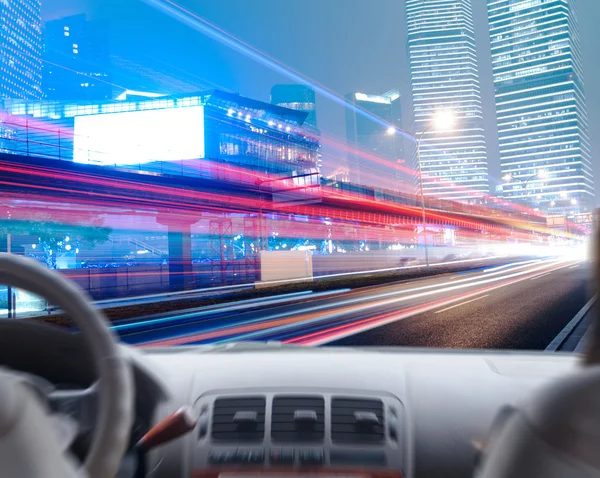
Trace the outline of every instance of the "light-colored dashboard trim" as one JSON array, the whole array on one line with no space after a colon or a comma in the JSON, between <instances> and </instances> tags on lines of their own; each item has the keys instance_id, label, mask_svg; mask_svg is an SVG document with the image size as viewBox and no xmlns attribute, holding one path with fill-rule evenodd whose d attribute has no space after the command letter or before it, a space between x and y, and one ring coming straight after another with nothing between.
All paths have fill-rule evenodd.
<instances>
[{"instance_id":1,"label":"light-colored dashboard trim","mask_svg":"<svg viewBox=\"0 0 600 478\"><path fill-rule=\"evenodd\" d=\"M152 352L148 350L138 355L141 360L147 362L169 392L170 399L161 407L161 417L185 405L192 405L196 398L215 391L244 390L250 392L273 390L311 391L341 389L362 393L384 391L404 403L407 432L405 466L406 477L425 476L424 471L448 478L462 476L472 459L464 453L471 453L474 439L484 438L498 408L506 404L516 404L539 385L573 371L578 367L579 357L572 354L553 354L529 352L494 352L386 349L372 349L300 348L288 349L268 348L264 350L239 350L206 352L196 349ZM186 436L160 449L160 465L152 476L179 476L188 478L191 470L182 460L192 462L182 454L181 447L192 449L190 440L196 437ZM455 437L453 454L449 456L444 470L438 470L431 459L447 441L448 434Z\"/></svg>"}]
</instances>

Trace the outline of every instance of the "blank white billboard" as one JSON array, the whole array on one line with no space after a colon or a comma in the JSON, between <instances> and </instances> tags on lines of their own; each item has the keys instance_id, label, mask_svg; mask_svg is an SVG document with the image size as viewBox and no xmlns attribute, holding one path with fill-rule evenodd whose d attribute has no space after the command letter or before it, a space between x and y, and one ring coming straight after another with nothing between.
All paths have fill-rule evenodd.
<instances>
[{"instance_id":1,"label":"blank white billboard","mask_svg":"<svg viewBox=\"0 0 600 478\"><path fill-rule=\"evenodd\" d=\"M204 106L199 106L100 114L75 117L74 134L74 162L113 165L120 165L144 163L155 161L173 161L203 158L205 153L204 120Z\"/></svg>"}]
</instances>

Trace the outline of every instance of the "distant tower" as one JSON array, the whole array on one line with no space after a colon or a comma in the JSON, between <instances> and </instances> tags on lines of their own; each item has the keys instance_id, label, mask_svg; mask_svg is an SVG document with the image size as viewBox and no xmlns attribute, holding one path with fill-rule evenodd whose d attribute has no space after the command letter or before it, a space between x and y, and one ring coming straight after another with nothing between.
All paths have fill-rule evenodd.
<instances>
[{"instance_id":1,"label":"distant tower","mask_svg":"<svg viewBox=\"0 0 600 478\"><path fill-rule=\"evenodd\" d=\"M53 100L106 100L112 98L112 86L109 80L110 60L108 26L105 22L87 20L85 14L79 14L58 19L46 23L44 27L43 79L42 83L44 99Z\"/></svg>"},{"instance_id":2,"label":"distant tower","mask_svg":"<svg viewBox=\"0 0 600 478\"><path fill-rule=\"evenodd\" d=\"M308 114L305 125L317 128L316 104L315 99L315 92L311 87L298 84L277 84L271 88L271 103L280 106L304 112Z\"/></svg>"},{"instance_id":3,"label":"distant tower","mask_svg":"<svg viewBox=\"0 0 600 478\"><path fill-rule=\"evenodd\" d=\"M501 164L502 173L506 182L502 187L504 198L519 200L533 207L562 214L566 213L592 212L595 203L590 148L581 61L581 48L575 0L549 0L533 2L529 0L488 0L488 10Z\"/></svg>"},{"instance_id":4,"label":"distant tower","mask_svg":"<svg viewBox=\"0 0 600 478\"><path fill-rule=\"evenodd\" d=\"M355 108L346 107L346 133L348 145L351 150L348 156L350 181L354 183L394 190L401 188L402 176L395 165L403 162L404 154L402 137L393 129L402 127L402 119L401 99L398 90L392 90L386 93L378 95L359 93L346 94L346 98Z\"/></svg>"},{"instance_id":5,"label":"distant tower","mask_svg":"<svg viewBox=\"0 0 600 478\"><path fill-rule=\"evenodd\" d=\"M320 138L321 133L317 126L316 102L315 91L309 86L298 84L277 84L272 87L271 92L271 104L303 112L308 114L303 126L307 133L311 134L313 137ZM323 169L322 156L319 152L317 162L317 167L321 172Z\"/></svg>"},{"instance_id":6,"label":"distant tower","mask_svg":"<svg viewBox=\"0 0 600 478\"><path fill-rule=\"evenodd\" d=\"M41 16L41 0L12 0L10 1L0 1L0 98L27 99L40 99L42 95L41 89L42 49Z\"/></svg>"},{"instance_id":7,"label":"distant tower","mask_svg":"<svg viewBox=\"0 0 600 478\"><path fill-rule=\"evenodd\" d=\"M406 12L408 37L407 48L409 62L414 120L414 131L418 137L431 126L437 112L451 110L457 122L450 131L428 131L423 137L421 155L425 194L445 199L472 201L488 193L487 155L483 127L483 116L471 5L471 0L406 0Z\"/></svg>"}]
</instances>

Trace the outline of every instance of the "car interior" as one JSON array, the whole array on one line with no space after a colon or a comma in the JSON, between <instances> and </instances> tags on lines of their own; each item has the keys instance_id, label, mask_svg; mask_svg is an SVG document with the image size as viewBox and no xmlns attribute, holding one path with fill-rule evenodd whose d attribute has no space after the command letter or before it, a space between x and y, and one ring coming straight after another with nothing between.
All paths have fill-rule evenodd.
<instances>
[{"instance_id":1,"label":"car interior","mask_svg":"<svg viewBox=\"0 0 600 478\"><path fill-rule=\"evenodd\" d=\"M0 320L0 475L10 477L137 477L251 478L256 476L397 478L422 477L600 477L600 376L594 340L586 357L563 353L385 348L310 347L265 343L134 349L118 343L103 317L81 290L58 274L25 257L0 254L0 282L47 297L70 315L79 333L25 321Z\"/></svg>"}]
</instances>

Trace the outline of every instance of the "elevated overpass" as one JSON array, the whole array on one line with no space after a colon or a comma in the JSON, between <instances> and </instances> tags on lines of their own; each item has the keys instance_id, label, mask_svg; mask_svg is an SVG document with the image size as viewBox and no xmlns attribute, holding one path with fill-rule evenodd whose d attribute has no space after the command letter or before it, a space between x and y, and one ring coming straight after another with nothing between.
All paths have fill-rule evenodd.
<instances>
[{"instance_id":1,"label":"elevated overpass","mask_svg":"<svg viewBox=\"0 0 600 478\"><path fill-rule=\"evenodd\" d=\"M403 231L410 236L421 223L421 209L416 197L351 185L341 188L314 180L311 173L295 175L289 190L296 191L287 202L277 199L287 187L286 177L272 173L261 173L216 160L201 160L112 167L77 163L71 161L14 154L0 154L0 205L0 221L28 220L39 212L47 215L58 222L67 222L76 217L79 211L110 209L115 214L148 216L168 227L169 278L173 290L189 288L192 268L191 260L190 227L203 218L214 218L214 234L232 234L230 216L241 215L248 219L248 226L244 223L244 241L254 238L262 243L265 235L261 220L265 216L292 215L367 228L383 241ZM523 241L532 241L535 234L547 235L544 218L510 211L427 199L427 224L453 227L471 236L486 235L502 239L508 237ZM226 261L222 240L221 245L221 268Z\"/></svg>"}]
</instances>

